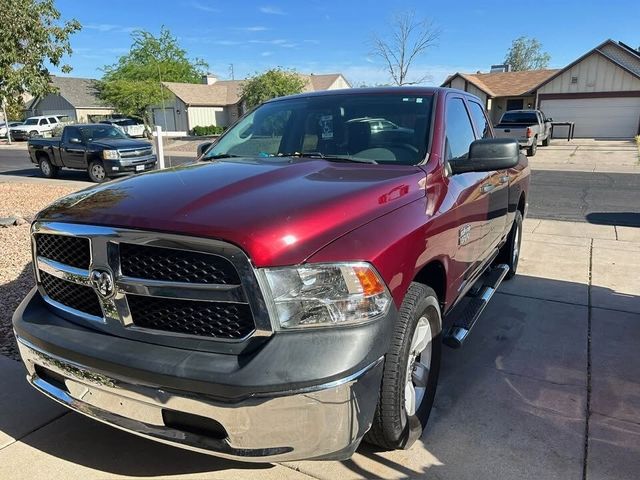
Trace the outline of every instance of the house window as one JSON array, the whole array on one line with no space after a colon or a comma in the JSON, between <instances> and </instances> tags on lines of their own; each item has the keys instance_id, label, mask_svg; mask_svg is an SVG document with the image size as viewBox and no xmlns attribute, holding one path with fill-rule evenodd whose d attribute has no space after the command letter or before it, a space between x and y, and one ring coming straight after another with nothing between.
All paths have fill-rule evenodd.
<instances>
[{"instance_id":1,"label":"house window","mask_svg":"<svg viewBox=\"0 0 640 480\"><path fill-rule=\"evenodd\" d=\"M577 84L578 82L578 77L576 76L572 76L571 79L571 84Z\"/></svg>"}]
</instances>

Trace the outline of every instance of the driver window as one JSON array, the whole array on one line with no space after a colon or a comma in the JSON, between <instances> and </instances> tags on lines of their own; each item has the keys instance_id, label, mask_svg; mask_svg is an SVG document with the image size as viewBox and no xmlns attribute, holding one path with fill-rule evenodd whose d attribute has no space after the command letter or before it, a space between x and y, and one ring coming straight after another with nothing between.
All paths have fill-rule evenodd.
<instances>
[{"instance_id":1,"label":"driver window","mask_svg":"<svg viewBox=\"0 0 640 480\"><path fill-rule=\"evenodd\" d=\"M445 123L446 136L445 141L445 160L452 160L467 157L471 143L475 140L475 137L470 118L462 98L452 98L447 103L447 107Z\"/></svg>"}]
</instances>

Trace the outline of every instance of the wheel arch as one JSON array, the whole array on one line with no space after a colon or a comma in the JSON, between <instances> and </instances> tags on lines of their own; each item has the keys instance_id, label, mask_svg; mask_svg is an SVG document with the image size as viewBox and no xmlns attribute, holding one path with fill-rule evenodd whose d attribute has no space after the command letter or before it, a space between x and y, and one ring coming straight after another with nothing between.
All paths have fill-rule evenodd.
<instances>
[{"instance_id":1,"label":"wheel arch","mask_svg":"<svg viewBox=\"0 0 640 480\"><path fill-rule=\"evenodd\" d=\"M426 285L433 289L437 296L442 311L443 311L446 303L447 285L447 271L443 262L437 259L433 259L421 268L415 276L413 281Z\"/></svg>"}]
</instances>

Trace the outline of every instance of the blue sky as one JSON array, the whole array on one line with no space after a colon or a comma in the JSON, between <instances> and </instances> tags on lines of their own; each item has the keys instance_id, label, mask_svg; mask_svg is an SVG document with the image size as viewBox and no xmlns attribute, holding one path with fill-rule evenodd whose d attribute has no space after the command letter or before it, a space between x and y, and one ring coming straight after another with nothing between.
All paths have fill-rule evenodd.
<instances>
[{"instance_id":1,"label":"blue sky","mask_svg":"<svg viewBox=\"0 0 640 480\"><path fill-rule=\"evenodd\" d=\"M258 1L174 0L170 2L145 0L100 2L65 0L56 1L64 19L74 17L84 25L83 30L72 37L73 56L67 60L75 68L70 75L100 78L102 65L113 63L130 48L130 31L142 29L157 33L162 25L166 25L192 57L201 57L210 64L210 71L222 78L230 78L229 64L233 63L236 80L277 65L304 73L327 73L342 72L354 85L383 83L389 80L381 63L370 55L370 40L373 32L384 32L393 13L408 10L430 19L442 30L438 44L414 65L416 75L430 74L432 84L439 84L449 74L457 71L474 72L478 70L487 71L490 65L501 62L512 40L521 35L537 38L551 56L551 67L562 67L608 38L622 41L635 47L640 45L638 0L584 1L571 0L503 2L490 0L445 2L388 0L384 2L349 0Z\"/></svg>"}]
</instances>

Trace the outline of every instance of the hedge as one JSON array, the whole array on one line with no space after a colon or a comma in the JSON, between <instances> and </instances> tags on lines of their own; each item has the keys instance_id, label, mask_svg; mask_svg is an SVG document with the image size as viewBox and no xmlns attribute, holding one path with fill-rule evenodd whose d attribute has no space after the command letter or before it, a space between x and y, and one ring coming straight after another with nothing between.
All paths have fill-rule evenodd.
<instances>
[{"instance_id":1,"label":"hedge","mask_svg":"<svg viewBox=\"0 0 640 480\"><path fill-rule=\"evenodd\" d=\"M207 126L197 126L192 129L192 134L196 136L202 136L219 135L225 131L226 127L219 126L213 125Z\"/></svg>"}]
</instances>

